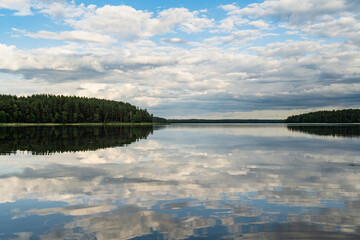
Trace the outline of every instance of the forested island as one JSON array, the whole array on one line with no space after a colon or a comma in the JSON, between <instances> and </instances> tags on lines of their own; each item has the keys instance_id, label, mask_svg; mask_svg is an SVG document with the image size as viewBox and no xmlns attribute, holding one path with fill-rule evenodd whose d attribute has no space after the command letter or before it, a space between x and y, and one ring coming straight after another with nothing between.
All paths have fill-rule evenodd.
<instances>
[{"instance_id":1,"label":"forested island","mask_svg":"<svg viewBox=\"0 0 360 240\"><path fill-rule=\"evenodd\" d=\"M61 96L42 94L41 95L23 96L19 97L11 95L0 95L0 123L108 123L112 122L129 123L149 123L153 121L153 116L148 113L146 109L141 109L128 103L103 99L69 96Z\"/></svg>"},{"instance_id":2,"label":"forested island","mask_svg":"<svg viewBox=\"0 0 360 240\"><path fill-rule=\"evenodd\" d=\"M321 111L313 112L297 115L290 116L284 121L287 123L360 123L360 109L345 109L343 110Z\"/></svg>"}]
</instances>

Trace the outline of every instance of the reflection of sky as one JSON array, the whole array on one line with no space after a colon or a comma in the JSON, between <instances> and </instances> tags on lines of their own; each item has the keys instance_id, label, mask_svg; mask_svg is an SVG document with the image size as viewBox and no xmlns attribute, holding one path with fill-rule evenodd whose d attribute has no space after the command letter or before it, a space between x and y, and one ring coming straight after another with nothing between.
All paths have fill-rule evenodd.
<instances>
[{"instance_id":1,"label":"reflection of sky","mask_svg":"<svg viewBox=\"0 0 360 240\"><path fill-rule=\"evenodd\" d=\"M2 226L0 238L16 237L25 238L34 235L52 239L94 237L106 239L123 239L147 236L153 238L178 239L204 236L218 238L223 235L233 239L243 234L249 239L258 239L266 232L267 239L325 238L354 239L360 235L360 173L359 139L322 137L290 132L282 125L257 127L240 126L226 127L199 127L169 126L165 129L156 132L147 139L132 144L126 147L116 147L94 151L37 156L21 154L0 157L0 221ZM36 222L37 229L31 227L31 222ZM302 231L302 235L295 234Z\"/></svg>"}]
</instances>

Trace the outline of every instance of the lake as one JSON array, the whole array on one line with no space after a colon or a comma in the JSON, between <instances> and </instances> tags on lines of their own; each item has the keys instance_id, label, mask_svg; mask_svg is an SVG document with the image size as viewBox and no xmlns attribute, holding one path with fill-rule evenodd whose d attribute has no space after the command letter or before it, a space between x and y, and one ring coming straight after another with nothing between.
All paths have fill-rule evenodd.
<instances>
[{"instance_id":1,"label":"lake","mask_svg":"<svg viewBox=\"0 0 360 240\"><path fill-rule=\"evenodd\" d=\"M0 127L0 239L254 239L270 240L287 239L360 239L360 125L215 124L180 124L161 126L54 126Z\"/></svg>"}]
</instances>

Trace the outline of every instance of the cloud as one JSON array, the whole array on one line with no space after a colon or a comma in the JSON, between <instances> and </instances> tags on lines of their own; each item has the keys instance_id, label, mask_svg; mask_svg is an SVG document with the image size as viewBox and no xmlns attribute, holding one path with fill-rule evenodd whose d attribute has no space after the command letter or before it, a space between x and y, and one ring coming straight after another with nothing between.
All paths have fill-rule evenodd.
<instances>
[{"instance_id":1,"label":"cloud","mask_svg":"<svg viewBox=\"0 0 360 240\"><path fill-rule=\"evenodd\" d=\"M75 5L75 3L60 0L56 1L31 1L17 0L16 4L10 4L5 1L0 2L0 7L10 9L18 10L18 15L32 15L31 8L37 9L40 13L48 15L53 18L58 19L75 28L77 31L63 32L56 39L77 38L84 39L78 35L85 35L85 32L91 32L99 38L99 34L107 34L115 36L126 41L133 41L139 39L153 37L151 36L172 32L178 30L188 33L194 33L213 26L213 20L207 18L203 16L204 12L194 11L192 12L185 8L170 8L158 12L156 18L152 12L137 10L130 6L123 5L117 6L106 5L102 7L97 7L94 5L85 6L84 4ZM48 36L52 33L41 32L36 35L45 34ZM200 12L203 15L199 16Z\"/></svg>"},{"instance_id":2,"label":"cloud","mask_svg":"<svg viewBox=\"0 0 360 240\"><path fill-rule=\"evenodd\" d=\"M59 93L59 89L53 86L63 87L65 93L93 97L99 97L130 102L148 108L153 113L167 117L178 116L180 112L190 117L197 113L203 116L219 113L243 113L247 111L264 111L270 109L268 103L274 103L273 110L319 107L338 107L341 102L336 102L336 97L343 100L342 106L354 107L358 102L350 89L357 89L356 83L360 74L359 51L359 15L353 10L358 2L337 0L318 3L313 1L280 0L251 4L243 8L233 5L220 6L226 13L225 17L215 20L208 16L211 12L194 11L184 8L170 8L152 12L124 5L116 6L107 5L100 7L60 1L44 1L33 4L34 14L46 14L53 21L69 29L61 31L40 30L32 33L25 29L12 29L19 38L27 37L56 40L59 46L27 49L8 44L0 44L0 72L22 76L13 83L2 81L8 92L19 92L15 85L28 86L32 82L40 87L30 88L32 92L45 92ZM331 88L334 94L333 98L326 97ZM340 86L345 92L333 90ZM310 91L319 91L316 95ZM312 97L315 105L311 106ZM302 14L303 19L297 19Z\"/></svg>"},{"instance_id":3,"label":"cloud","mask_svg":"<svg viewBox=\"0 0 360 240\"><path fill-rule=\"evenodd\" d=\"M93 69L102 72L102 66L96 58L94 54L91 55L78 53L75 45L69 45L66 47L42 48L35 50L27 51L18 49L14 46L8 46L0 43L0 69L14 71L28 71L38 69L45 70L45 72L49 70L60 71L65 71L78 70L82 68Z\"/></svg>"},{"instance_id":4,"label":"cloud","mask_svg":"<svg viewBox=\"0 0 360 240\"><path fill-rule=\"evenodd\" d=\"M39 1L39 2L35 7L39 9L40 13L42 13L48 15L53 18L56 18L61 19L70 24L76 19L78 19L85 15L86 13L91 12L96 8L96 5L89 4L86 8L83 3L76 5L73 0L72 2L61 0L50 1L48 0L43 1Z\"/></svg>"},{"instance_id":5,"label":"cloud","mask_svg":"<svg viewBox=\"0 0 360 240\"><path fill-rule=\"evenodd\" d=\"M255 20L257 21L252 21L248 23L248 24L253 26L257 28L265 29L269 27L271 25L262 20Z\"/></svg>"},{"instance_id":6,"label":"cloud","mask_svg":"<svg viewBox=\"0 0 360 240\"><path fill-rule=\"evenodd\" d=\"M186 44L189 42L185 40L180 38L163 38L159 41L166 43L175 44Z\"/></svg>"},{"instance_id":7,"label":"cloud","mask_svg":"<svg viewBox=\"0 0 360 240\"><path fill-rule=\"evenodd\" d=\"M154 22L154 26L151 26L152 30L157 33L165 33L169 32L176 27L179 27L180 30L189 33L193 33L202 31L202 29L212 27L214 23L210 19L203 17L199 17L199 11L190 12L187 8L171 8L162 11L158 13L158 17Z\"/></svg>"},{"instance_id":8,"label":"cloud","mask_svg":"<svg viewBox=\"0 0 360 240\"><path fill-rule=\"evenodd\" d=\"M74 18L79 17L84 14L88 10L90 10L96 6L94 5L90 5L86 8L83 3L77 6L74 2L69 2L65 0L15 0L11 1L5 0L0 0L0 8L8 9L16 11L14 14L16 16L22 16L33 15L38 12L46 14L52 17L64 18Z\"/></svg>"},{"instance_id":9,"label":"cloud","mask_svg":"<svg viewBox=\"0 0 360 240\"><path fill-rule=\"evenodd\" d=\"M233 14L233 11L238 9L239 8L234 5L222 5L224 6L220 6L220 8L226 11L227 11L227 13L228 17L219 21L219 26L218 24L219 29L227 31L232 31L230 30L236 29L237 26L242 26L251 21L247 19L242 17L242 16L237 14Z\"/></svg>"},{"instance_id":10,"label":"cloud","mask_svg":"<svg viewBox=\"0 0 360 240\"><path fill-rule=\"evenodd\" d=\"M280 26L293 30L293 32L300 31L310 35L328 38L346 38L351 44L359 45L359 38L357 33L359 32L358 21L359 13L355 11L359 5L357 1L339 0L330 1L322 0L318 1L304 0L288 0L272 1L268 0L261 3L257 3L251 4L244 8L241 8L234 5L227 5L222 7L230 17L226 20L233 18L241 19L245 18L256 19L258 20L252 21L248 24L258 27L268 27L268 23L264 22L261 18L268 20L279 21L285 23Z\"/></svg>"},{"instance_id":11,"label":"cloud","mask_svg":"<svg viewBox=\"0 0 360 240\"><path fill-rule=\"evenodd\" d=\"M30 210L25 213L29 215L33 215L35 214L41 216L59 213L66 215L75 216L95 215L104 212L108 212L116 209L116 206L110 205L102 205L98 206L75 206L60 208L56 208L36 209Z\"/></svg>"},{"instance_id":12,"label":"cloud","mask_svg":"<svg viewBox=\"0 0 360 240\"><path fill-rule=\"evenodd\" d=\"M31 33L23 31L20 31L15 29L23 35L28 37L35 38L50 39L57 40L74 41L78 41L94 43L109 44L118 42L117 41L117 40L109 36L92 32L80 31L66 31L57 33L53 32L45 31L40 31L36 33Z\"/></svg>"},{"instance_id":13,"label":"cloud","mask_svg":"<svg viewBox=\"0 0 360 240\"><path fill-rule=\"evenodd\" d=\"M276 1L268 0L261 3L254 3L244 8L240 8L233 5L224 6L223 9L228 12L229 15L235 15L255 17L269 17L273 18L277 20L281 20L288 21L292 23L299 23L306 22L310 20L313 21L316 19L325 15L329 15L342 13L346 11L351 10L351 5L349 1L343 0L336 0L332 1L322 0L315 1L307 0L282 0Z\"/></svg>"},{"instance_id":14,"label":"cloud","mask_svg":"<svg viewBox=\"0 0 360 240\"><path fill-rule=\"evenodd\" d=\"M156 17L152 17L154 13L135 9L129 6L114 6L106 5L103 7L98 8L93 11L88 13L81 19L73 23L74 27L79 30L90 31L115 35L123 40L130 41L143 38L148 38L156 35L168 33L176 30L180 30L189 33L202 31L202 29L212 27L212 20L198 16L199 12L195 11L191 13L188 9L182 8L172 8L164 10L158 13Z\"/></svg>"},{"instance_id":15,"label":"cloud","mask_svg":"<svg viewBox=\"0 0 360 240\"><path fill-rule=\"evenodd\" d=\"M110 84L92 83L84 83L80 85L80 90L76 91L78 95L82 95L101 98L110 99L129 99L136 98L139 96L146 95L146 90L141 90L140 86L135 83L131 84L132 83L127 83L119 85ZM141 102L141 105L150 106L143 102L138 100L137 103Z\"/></svg>"},{"instance_id":16,"label":"cloud","mask_svg":"<svg viewBox=\"0 0 360 240\"><path fill-rule=\"evenodd\" d=\"M15 0L11 1L5 0L0 0L0 9L3 8L17 11L13 14L16 16L19 16L32 15L31 6L32 8L33 2L32 0Z\"/></svg>"},{"instance_id":17,"label":"cloud","mask_svg":"<svg viewBox=\"0 0 360 240\"><path fill-rule=\"evenodd\" d=\"M308 41L294 42L296 41L289 41L287 42L280 42L268 44L266 47L252 47L253 50L257 51L258 54L262 56L271 57L280 57L287 58L305 56L308 54L314 53L315 54L319 51L324 49L326 45L322 45L322 44L318 42ZM329 47L328 45L328 50L333 49L333 48L339 46L337 45L330 45Z\"/></svg>"},{"instance_id":18,"label":"cloud","mask_svg":"<svg viewBox=\"0 0 360 240\"><path fill-rule=\"evenodd\" d=\"M360 28L358 19L352 16L346 16L348 17L329 18L325 21L318 23L306 25L302 28L302 31L307 34L317 36L328 38L338 38L345 39L348 43L360 46L360 39L359 34Z\"/></svg>"},{"instance_id":19,"label":"cloud","mask_svg":"<svg viewBox=\"0 0 360 240\"><path fill-rule=\"evenodd\" d=\"M336 107L339 103L338 99L343 99L344 103L359 105L352 89L356 91L356 76L360 76L360 71L355 63L359 53L350 49L346 50L340 43L326 44L320 42L308 41L290 42L274 43L265 46L250 48L257 54L243 53L234 53L231 49L227 51L216 48L201 48L185 49L176 47L166 48L159 46L144 47L132 46L126 49L113 47L107 50L95 51L97 48L82 49L83 53L79 54L76 45L69 45L67 49L41 49L29 51L19 50L14 47L3 45L0 65L3 72L23 74L27 79L35 79L51 83L69 82L68 87L75 86L69 93L83 96L107 98L130 102L148 108L152 112L166 116L175 116L186 108L186 115L203 114L214 112L236 112L268 109L272 103L274 109L293 109L297 107L325 107L330 105ZM325 97L328 91L325 85L335 89L343 84L342 90L330 93L335 97ZM238 36L246 37L257 32L253 30L240 32ZM310 94L310 89L318 89L317 93ZM114 53L123 58L113 58ZM314 105L310 106L312 98Z\"/></svg>"},{"instance_id":20,"label":"cloud","mask_svg":"<svg viewBox=\"0 0 360 240\"><path fill-rule=\"evenodd\" d=\"M105 5L104 7L98 8L92 12L88 14L82 19L74 23L76 29L80 29L81 30L99 32L107 34L115 34L122 39L128 40L132 40L137 38L148 37L152 35L147 30L148 21L150 20L152 13L146 12L140 10L136 10L129 6L115 6Z\"/></svg>"},{"instance_id":21,"label":"cloud","mask_svg":"<svg viewBox=\"0 0 360 240\"><path fill-rule=\"evenodd\" d=\"M13 176L24 179L48 178L60 178L73 177L78 178L83 181L90 180L98 176L104 176L106 172L104 170L95 168L70 166L63 165L57 164L49 164L49 165L41 169L25 168L22 173L11 175ZM2 175L1 178L5 178L9 176L6 175Z\"/></svg>"}]
</instances>

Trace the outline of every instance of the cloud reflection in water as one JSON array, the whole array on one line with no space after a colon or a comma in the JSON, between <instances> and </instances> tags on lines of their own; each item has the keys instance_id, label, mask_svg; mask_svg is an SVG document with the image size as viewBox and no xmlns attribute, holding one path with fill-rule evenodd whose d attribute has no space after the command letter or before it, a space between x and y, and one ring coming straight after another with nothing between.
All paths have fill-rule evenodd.
<instances>
[{"instance_id":1,"label":"cloud reflection in water","mask_svg":"<svg viewBox=\"0 0 360 240\"><path fill-rule=\"evenodd\" d=\"M259 125L253 126L235 125L231 127L215 126L191 126L179 125L156 131L146 140L136 142L126 147L115 147L93 151L69 153L58 153L38 158L36 162L30 160L32 156L18 154L0 157L0 165L8 170L0 176L0 209L9 204L21 205L21 210L11 209L11 216L0 213L0 221L5 222L11 227L15 220L31 218L37 216L47 221L55 217L59 221L36 232L29 232L18 228L10 236L17 237L26 234L46 239L84 239L126 239L137 238L181 239L206 237L211 238L253 239L357 239L360 235L360 169L359 138L338 138L310 135L288 131L285 125ZM32 205L23 203L34 199L46 205ZM59 202L60 206L45 206L52 202Z\"/></svg>"}]
</instances>

